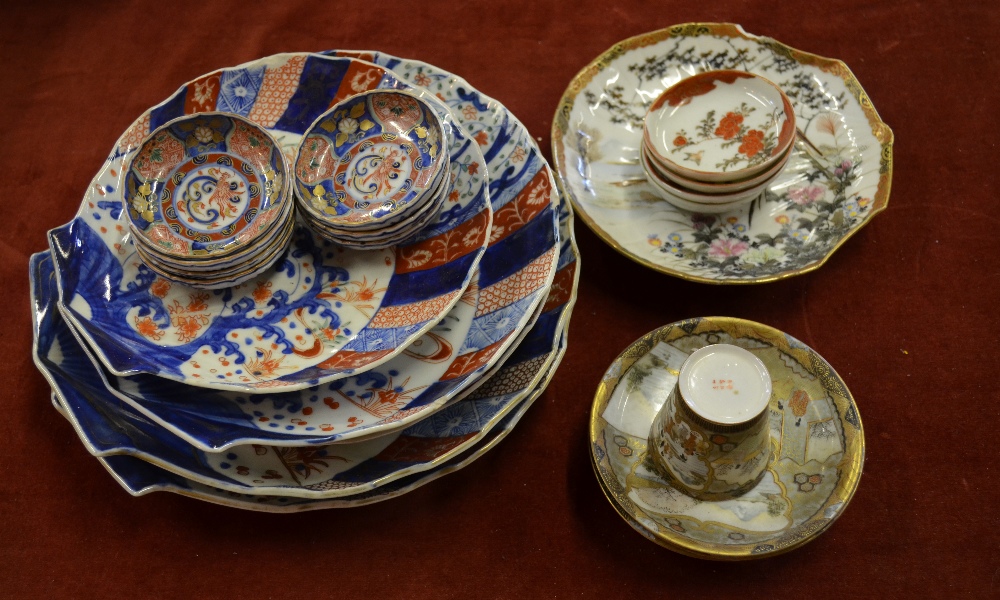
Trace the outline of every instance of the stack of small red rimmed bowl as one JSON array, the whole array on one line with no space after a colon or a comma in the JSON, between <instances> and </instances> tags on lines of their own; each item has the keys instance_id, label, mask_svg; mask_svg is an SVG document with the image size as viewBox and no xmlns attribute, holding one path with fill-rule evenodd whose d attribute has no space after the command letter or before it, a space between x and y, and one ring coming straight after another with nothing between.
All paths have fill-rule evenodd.
<instances>
[{"instance_id":1,"label":"stack of small red rimmed bowl","mask_svg":"<svg viewBox=\"0 0 1000 600\"><path fill-rule=\"evenodd\" d=\"M651 106L645 118L641 160L648 179L664 199L681 209L702 213L721 213L731 211L758 198L782 171L789 158L796 132L795 117L790 101L779 87L762 77L743 71L721 70L702 73L683 79L663 92Z\"/></svg>"},{"instance_id":2,"label":"stack of small red rimmed bowl","mask_svg":"<svg viewBox=\"0 0 1000 600\"><path fill-rule=\"evenodd\" d=\"M305 222L325 239L351 248L378 249L400 244L424 228L437 214L450 190L448 145L442 124L434 110L427 102L408 92L391 89L382 89L355 95L335 105L317 119L306 132L300 144L295 163L296 201Z\"/></svg>"},{"instance_id":3,"label":"stack of small red rimmed bowl","mask_svg":"<svg viewBox=\"0 0 1000 600\"><path fill-rule=\"evenodd\" d=\"M291 189L285 160L277 143L266 131L239 116L226 113L201 113L172 120L150 133L128 165L124 186L130 228L138 255L149 269L165 278L198 288L214 289L237 285L263 273L280 257L289 244L294 227L294 202L289 199Z\"/></svg>"}]
</instances>

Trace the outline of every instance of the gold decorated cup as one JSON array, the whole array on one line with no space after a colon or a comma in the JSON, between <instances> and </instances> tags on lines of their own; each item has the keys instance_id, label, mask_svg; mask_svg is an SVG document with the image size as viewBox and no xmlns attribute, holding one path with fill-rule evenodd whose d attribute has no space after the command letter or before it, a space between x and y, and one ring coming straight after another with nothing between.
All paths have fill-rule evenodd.
<instances>
[{"instance_id":1,"label":"gold decorated cup","mask_svg":"<svg viewBox=\"0 0 1000 600\"><path fill-rule=\"evenodd\" d=\"M654 460L664 474L681 490L698 499L714 501L734 498L752 489L762 478L770 461L771 450L768 420L768 406L772 390L770 375L762 362L748 350L727 344L715 344L697 350L687 358L681 368L678 380L652 424L649 439Z\"/></svg>"}]
</instances>

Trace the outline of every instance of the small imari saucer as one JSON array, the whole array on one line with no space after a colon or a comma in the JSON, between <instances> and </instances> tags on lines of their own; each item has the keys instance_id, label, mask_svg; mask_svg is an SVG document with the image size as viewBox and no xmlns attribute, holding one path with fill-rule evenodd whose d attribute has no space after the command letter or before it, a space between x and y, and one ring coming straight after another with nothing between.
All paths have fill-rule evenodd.
<instances>
[{"instance_id":1,"label":"small imari saucer","mask_svg":"<svg viewBox=\"0 0 1000 600\"><path fill-rule=\"evenodd\" d=\"M428 201L440 184L440 175L448 170L448 151L443 126L432 106L412 93L391 89L378 89L350 96L319 117L304 134L295 162L295 184L302 209L331 227L353 230L373 231L402 218Z\"/></svg>"},{"instance_id":2,"label":"small imari saucer","mask_svg":"<svg viewBox=\"0 0 1000 600\"><path fill-rule=\"evenodd\" d=\"M591 458L600 486L617 512L639 533L662 546L689 556L719 560L736 560L765 557L786 552L815 539L842 514L858 486L864 457L864 434L856 405L844 382L823 358L795 338L762 324L729 317L710 317L677 322L649 333L632 344L610 366L598 388L592 408L590 423ZM773 388L769 414L772 442L772 461L761 483L742 496L726 501L700 501L675 488L662 476L647 452L647 439L653 419L666 398L688 353L713 343L728 343L747 349L763 361L771 375Z\"/></svg>"},{"instance_id":3,"label":"small imari saucer","mask_svg":"<svg viewBox=\"0 0 1000 600\"><path fill-rule=\"evenodd\" d=\"M130 228L135 235L137 245L143 245L153 254L182 268L187 260L226 257L245 252L253 257L254 243L280 225L272 216L286 213L285 208L290 191L285 160L276 141L266 130L238 115L210 112L182 116L168 122L151 133L129 161L123 191Z\"/></svg>"}]
</instances>

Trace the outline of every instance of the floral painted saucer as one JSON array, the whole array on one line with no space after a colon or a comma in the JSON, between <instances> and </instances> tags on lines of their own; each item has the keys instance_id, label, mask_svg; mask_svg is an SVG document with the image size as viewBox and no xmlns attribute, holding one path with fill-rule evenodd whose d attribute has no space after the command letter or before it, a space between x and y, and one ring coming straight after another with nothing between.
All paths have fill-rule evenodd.
<instances>
[{"instance_id":1,"label":"floral painted saucer","mask_svg":"<svg viewBox=\"0 0 1000 600\"><path fill-rule=\"evenodd\" d=\"M617 512L637 531L657 544L690 556L721 560L758 558L787 552L816 538L842 514L859 484L864 458L864 436L858 409L844 382L822 357L793 337L760 323L727 317L712 317L681 321L656 330L637 340L614 361L599 384L590 416L591 459L601 488ZM728 343L747 349L763 361L771 375L773 388L770 404L772 462L760 483L744 495L727 501L700 501L676 489L660 474L646 448L651 423L674 383L683 360L694 350L715 343Z\"/></svg>"},{"instance_id":2,"label":"floral painted saucer","mask_svg":"<svg viewBox=\"0 0 1000 600\"><path fill-rule=\"evenodd\" d=\"M687 24L638 36L619 43L585 67L568 86L555 116L552 131L553 157L561 184L583 221L606 242L628 258L661 272L694 281L722 284L761 283L801 274L819 268L839 246L887 206L892 174L892 132L879 117L859 83L843 63L795 50L768 38L753 36L732 24ZM695 73L720 69L741 70L761 75L779 86L792 103L799 136L785 169L756 201L721 216L684 212L661 199L646 177L640 162L644 119L648 108L664 89Z\"/></svg>"},{"instance_id":3,"label":"floral painted saucer","mask_svg":"<svg viewBox=\"0 0 1000 600\"><path fill-rule=\"evenodd\" d=\"M695 181L726 182L749 178L764 172L787 152L795 136L794 112L786 95L776 86L762 77L744 71L728 70L711 70L684 78L669 88L652 103L645 118L643 142L654 158L666 167L667 171Z\"/></svg>"},{"instance_id":4,"label":"floral painted saucer","mask_svg":"<svg viewBox=\"0 0 1000 600\"><path fill-rule=\"evenodd\" d=\"M432 328L459 301L490 241L491 208L485 172L472 169L478 148L451 126L450 111L432 95L413 88L382 67L354 59L298 54L274 56L232 69L217 70L182 87L166 101L148 111L123 135L87 193L75 220L50 232L63 311L109 370L118 375L148 373L190 385L254 393L305 388L368 370L403 352L410 343ZM291 249L269 272L245 284L211 292L196 290L158 278L136 256L128 230L121 189L122 169L148 131L183 114L223 110L236 113L265 128L289 155L303 132L331 103L354 93L382 87L413 90L436 105L450 128L449 145L470 150L448 210L404 246L378 251L352 251L327 244L300 226Z\"/></svg>"},{"instance_id":5,"label":"floral painted saucer","mask_svg":"<svg viewBox=\"0 0 1000 600\"><path fill-rule=\"evenodd\" d=\"M136 243L145 244L151 253L185 266L185 259L226 257L250 250L248 246L270 232L267 223L274 227L281 222L270 213L281 214L284 204L292 202L288 169L283 155L273 138L263 129L241 117L224 113L205 113L178 118L162 125L145 140L129 163L125 175L123 197L131 231L137 236Z\"/></svg>"}]
</instances>

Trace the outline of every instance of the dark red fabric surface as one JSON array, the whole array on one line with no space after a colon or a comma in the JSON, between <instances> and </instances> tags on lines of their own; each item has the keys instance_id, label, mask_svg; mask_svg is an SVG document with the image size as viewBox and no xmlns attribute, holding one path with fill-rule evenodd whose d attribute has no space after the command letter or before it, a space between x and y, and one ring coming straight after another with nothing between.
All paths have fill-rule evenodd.
<instances>
[{"instance_id":1,"label":"dark red fabric surface","mask_svg":"<svg viewBox=\"0 0 1000 600\"><path fill-rule=\"evenodd\" d=\"M993 2L754 1L658 2L580 0L572 3L364 2L7 2L0 27L0 53L4 68L0 99L0 270L8 301L0 316L2 410L0 416L0 598L151 597L723 597L1000 598L1000 351L1000 284L997 140L1000 133L997 50L1000 4ZM888 207L816 272L775 284L723 288L680 281L630 263L578 223L582 274L568 352L550 387L506 440L470 467L389 502L356 509L283 515L244 512L164 493L133 499L88 455L71 428L49 405L47 384L32 364L27 268L28 255L46 248L46 231L67 221L116 139L139 113L202 73L280 52L338 48L375 49L427 61L463 76L514 111L550 156L550 128L555 107L570 79L592 59L625 37L687 21L728 21L802 50L846 61L895 135L893 187ZM586 427L592 395L606 366L635 338L668 322L711 314L755 319L788 332L816 349L838 370L854 394L865 426L867 454L859 491L841 519L815 542L781 557L735 565L700 561L660 548L634 533L605 500L588 465Z\"/></svg>"}]
</instances>

